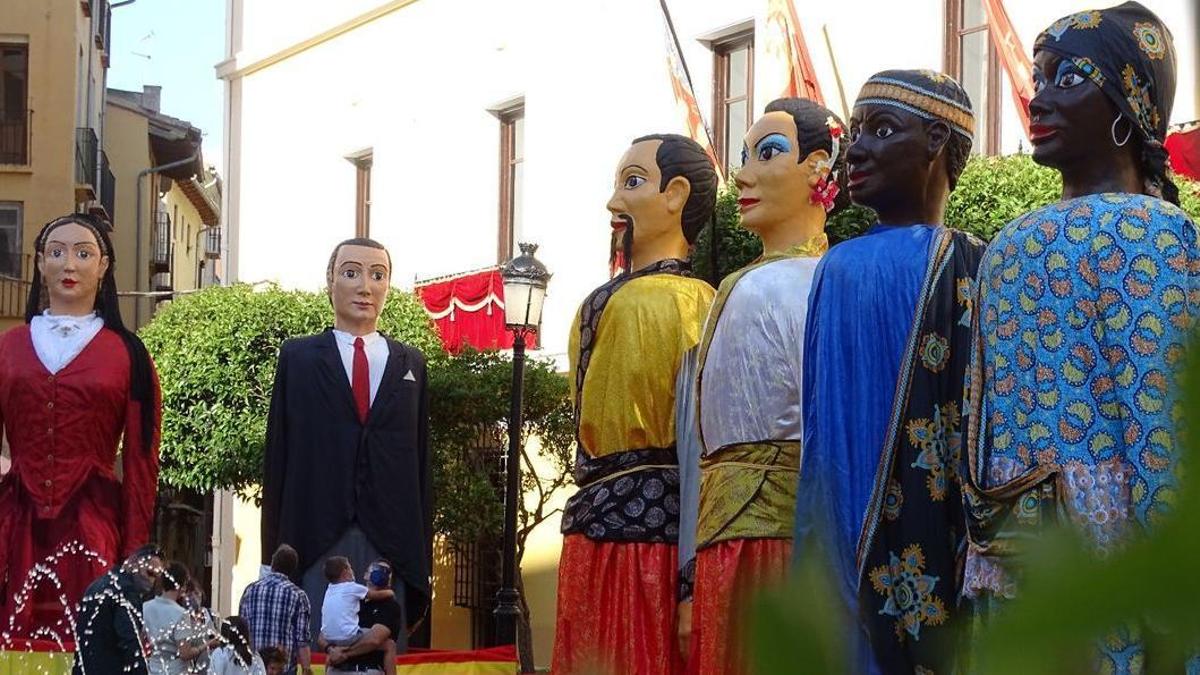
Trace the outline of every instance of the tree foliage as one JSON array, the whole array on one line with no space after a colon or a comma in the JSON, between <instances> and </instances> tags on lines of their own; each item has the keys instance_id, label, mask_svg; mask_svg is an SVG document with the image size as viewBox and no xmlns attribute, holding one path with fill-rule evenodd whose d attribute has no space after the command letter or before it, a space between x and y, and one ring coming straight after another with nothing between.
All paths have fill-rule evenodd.
<instances>
[{"instance_id":1,"label":"tree foliage","mask_svg":"<svg viewBox=\"0 0 1200 675\"><path fill-rule=\"evenodd\" d=\"M509 356L495 351L479 352L468 350L444 362L430 375L432 439L436 454L434 476L435 504L435 530L447 536L452 545L497 542L502 534L504 509L504 463L495 460L507 453L513 365ZM540 524L561 510L550 506L555 492L569 483L574 457L574 422L567 379L555 372L553 363L532 358L526 360L523 381L523 417L520 452L521 484L516 538L518 574L528 535ZM530 628L530 609L521 591L518 647L524 672L532 670L533 650Z\"/></svg>"},{"instance_id":2,"label":"tree foliage","mask_svg":"<svg viewBox=\"0 0 1200 675\"><path fill-rule=\"evenodd\" d=\"M512 381L512 362L508 355L493 351L480 352L469 349L443 362L430 374L432 438L437 457L434 485L438 503L434 528L457 542L472 542L501 534L503 509L503 477L496 473L500 465L479 452L482 447L507 452L508 443L507 429ZM519 546L536 525L557 512L548 510L550 494L569 482L574 450L574 427L567 380L555 372L552 362L527 358L523 383L522 466L522 494L526 496L519 514Z\"/></svg>"},{"instance_id":3,"label":"tree foliage","mask_svg":"<svg viewBox=\"0 0 1200 675\"><path fill-rule=\"evenodd\" d=\"M1025 213L1059 200L1062 188L1058 171L1037 165L1029 155L1011 155L1000 157L979 156L971 158L949 199L944 220L947 225L973 234L988 242L1004 225ZM718 268L721 278L753 261L762 251L760 240L740 226L736 187L731 180L719 195L717 204ZM871 209L852 205L830 217L826 230L833 244L858 236L877 221ZM698 277L711 280L710 228L705 228L694 247L693 267ZM1200 219L1200 183L1176 175L1174 179L1180 188L1182 207L1195 219Z\"/></svg>"}]
</instances>

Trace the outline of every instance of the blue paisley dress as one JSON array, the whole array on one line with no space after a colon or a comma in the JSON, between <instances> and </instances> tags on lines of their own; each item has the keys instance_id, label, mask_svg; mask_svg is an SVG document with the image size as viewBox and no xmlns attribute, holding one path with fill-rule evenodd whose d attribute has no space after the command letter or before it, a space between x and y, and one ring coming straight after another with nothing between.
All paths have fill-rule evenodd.
<instances>
[{"instance_id":1,"label":"blue paisley dress","mask_svg":"<svg viewBox=\"0 0 1200 675\"><path fill-rule=\"evenodd\" d=\"M967 501L970 532L963 595L984 601L1015 596L1018 587L1008 545L1023 526L1038 525L1051 513L1060 514L1083 531L1100 552L1110 551L1133 532L1152 526L1168 509L1177 486L1177 432L1183 416L1175 379L1200 307L1200 252L1195 225L1181 209L1153 197L1130 194L1096 194L1060 202L1031 212L1008 224L989 246L978 273L978 316L968 377L969 483ZM1115 644L1105 655L1118 672L1128 651Z\"/></svg>"}]
</instances>

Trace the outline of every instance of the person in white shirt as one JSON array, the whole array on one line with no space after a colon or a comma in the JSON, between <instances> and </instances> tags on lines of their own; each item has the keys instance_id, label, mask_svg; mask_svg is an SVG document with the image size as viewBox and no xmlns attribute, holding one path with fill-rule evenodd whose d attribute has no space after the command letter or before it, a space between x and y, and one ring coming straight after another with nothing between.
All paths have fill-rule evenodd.
<instances>
[{"instance_id":1,"label":"person in white shirt","mask_svg":"<svg viewBox=\"0 0 1200 675\"><path fill-rule=\"evenodd\" d=\"M206 649L203 638L196 639L194 628L185 609L179 601L190 578L190 574L186 566L176 560L170 563L161 579L161 594L143 604L143 624L151 646L147 661L148 672L152 675L180 675L191 672L198 672L195 668L195 659Z\"/></svg>"},{"instance_id":2,"label":"person in white shirt","mask_svg":"<svg viewBox=\"0 0 1200 675\"><path fill-rule=\"evenodd\" d=\"M266 675L266 670L262 657L252 649L249 627L245 620L235 615L227 618L221 624L221 637L223 644L212 653L208 670L209 675Z\"/></svg>"},{"instance_id":3,"label":"person in white shirt","mask_svg":"<svg viewBox=\"0 0 1200 675\"><path fill-rule=\"evenodd\" d=\"M356 582L354 573L348 559L342 556L334 556L327 559L325 565L325 574L329 584L325 592L322 608L321 636L318 641L325 647L348 647L369 634L381 642L387 639L387 627L375 626L368 629L359 625L359 607L362 600L376 600L395 597L391 589L370 589Z\"/></svg>"},{"instance_id":4,"label":"person in white shirt","mask_svg":"<svg viewBox=\"0 0 1200 675\"><path fill-rule=\"evenodd\" d=\"M332 556L325 561L325 579L329 579L329 586L325 590L325 599L320 610L320 634L317 640L318 645L329 652L331 662L341 662L344 657L342 652L360 640L366 640L373 644L384 645L384 653L395 653L395 642L390 640L390 629L385 626L375 625L368 628L359 625L359 606L362 602L395 597L396 593L390 589L370 589L354 580L354 569L345 556Z\"/></svg>"}]
</instances>

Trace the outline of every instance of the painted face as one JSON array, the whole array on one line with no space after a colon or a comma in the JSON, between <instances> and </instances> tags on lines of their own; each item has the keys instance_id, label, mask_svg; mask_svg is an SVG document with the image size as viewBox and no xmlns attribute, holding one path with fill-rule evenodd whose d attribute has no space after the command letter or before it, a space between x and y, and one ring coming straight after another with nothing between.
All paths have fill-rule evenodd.
<instances>
[{"instance_id":1,"label":"painted face","mask_svg":"<svg viewBox=\"0 0 1200 675\"><path fill-rule=\"evenodd\" d=\"M662 141L650 140L633 144L621 158L615 178L614 191L606 207L612 215L612 227L626 238L632 234L631 250L634 254L647 243L669 236L682 236L678 208L673 211L669 190L660 190L662 176L655 157Z\"/></svg>"},{"instance_id":2,"label":"painted face","mask_svg":"<svg viewBox=\"0 0 1200 675\"><path fill-rule=\"evenodd\" d=\"M87 300L94 304L101 281L109 266L109 258L103 254L96 236L88 227L75 223L67 223L51 230L42 251L38 255L39 271L46 285L52 304L76 305Z\"/></svg>"},{"instance_id":3,"label":"painted face","mask_svg":"<svg viewBox=\"0 0 1200 675\"><path fill-rule=\"evenodd\" d=\"M851 144L847 152L848 187L853 202L883 212L891 205L906 202L924 193L933 164L930 158L930 140L923 118L892 106L868 104L855 107L849 124Z\"/></svg>"},{"instance_id":4,"label":"painted face","mask_svg":"<svg viewBox=\"0 0 1200 675\"><path fill-rule=\"evenodd\" d=\"M1033 74L1035 95L1030 103L1032 158L1041 165L1061 169L1085 162L1103 162L1117 150L1112 137L1116 108L1104 93L1073 61L1046 50L1037 50L1034 56ZM1117 125L1117 138L1123 140L1125 132L1131 130L1131 123L1126 119ZM1139 133L1133 128L1132 137Z\"/></svg>"},{"instance_id":5,"label":"painted face","mask_svg":"<svg viewBox=\"0 0 1200 675\"><path fill-rule=\"evenodd\" d=\"M810 197L814 186L826 171L817 167L818 162L828 158L828 152L820 149L803 158L799 157L799 145L795 123L791 115L780 110L765 114L747 131L742 152L742 168L736 176L739 193L739 205L742 217L741 222L746 229L759 235L793 219L796 215L812 207Z\"/></svg>"},{"instance_id":6,"label":"painted face","mask_svg":"<svg viewBox=\"0 0 1200 675\"><path fill-rule=\"evenodd\" d=\"M386 302L390 284L390 269L387 252L377 248L346 244L339 249L335 260L330 290L333 306L339 325L356 328L366 333L373 332L379 316Z\"/></svg>"}]
</instances>

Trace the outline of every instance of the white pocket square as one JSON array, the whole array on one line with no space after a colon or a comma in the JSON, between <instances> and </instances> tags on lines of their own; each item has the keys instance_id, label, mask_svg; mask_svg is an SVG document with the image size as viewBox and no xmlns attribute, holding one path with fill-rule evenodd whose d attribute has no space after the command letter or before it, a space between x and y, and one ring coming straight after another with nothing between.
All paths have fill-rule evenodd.
<instances>
[{"instance_id":1,"label":"white pocket square","mask_svg":"<svg viewBox=\"0 0 1200 675\"><path fill-rule=\"evenodd\" d=\"M406 374L403 379L407 381L411 381L415 382L416 380L415 376L411 370L409 370Z\"/></svg>"}]
</instances>

